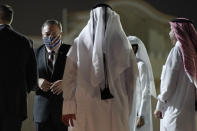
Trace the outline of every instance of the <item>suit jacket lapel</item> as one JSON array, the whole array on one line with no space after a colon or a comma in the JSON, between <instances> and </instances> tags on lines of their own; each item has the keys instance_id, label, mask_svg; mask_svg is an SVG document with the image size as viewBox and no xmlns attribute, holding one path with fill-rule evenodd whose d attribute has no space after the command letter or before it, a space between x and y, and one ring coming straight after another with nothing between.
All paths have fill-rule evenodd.
<instances>
[{"instance_id":1,"label":"suit jacket lapel","mask_svg":"<svg viewBox=\"0 0 197 131\"><path fill-rule=\"evenodd\" d=\"M58 66L60 64L63 52L61 47L63 46L60 46L57 56L57 57L54 67L54 72L57 67L55 66Z\"/></svg>"},{"instance_id":2,"label":"suit jacket lapel","mask_svg":"<svg viewBox=\"0 0 197 131\"><path fill-rule=\"evenodd\" d=\"M63 46L61 45L58 52L56 61L54 67L53 73L52 76L52 80L54 76L55 78L57 73L58 72L61 67L61 66L64 62L64 53Z\"/></svg>"}]
</instances>

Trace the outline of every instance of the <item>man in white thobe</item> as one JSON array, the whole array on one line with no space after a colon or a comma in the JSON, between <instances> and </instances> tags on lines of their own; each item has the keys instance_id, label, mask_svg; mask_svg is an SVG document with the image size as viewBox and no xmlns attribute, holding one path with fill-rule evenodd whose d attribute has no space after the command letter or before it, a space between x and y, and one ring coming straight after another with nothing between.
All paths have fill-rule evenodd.
<instances>
[{"instance_id":1,"label":"man in white thobe","mask_svg":"<svg viewBox=\"0 0 197 131\"><path fill-rule=\"evenodd\" d=\"M136 85L137 68L135 56L120 23L119 15L112 11L108 5L103 4L99 4L92 9L88 23L79 35L75 40L71 49L67 55L67 64L64 75L63 82L63 92L64 96L63 111L63 122L68 125L73 127L73 131L130 131L129 126L129 116L130 114L133 95L133 91Z\"/></svg>"},{"instance_id":2,"label":"man in white thobe","mask_svg":"<svg viewBox=\"0 0 197 131\"><path fill-rule=\"evenodd\" d=\"M177 18L170 22L171 30L169 34L171 39L174 46L171 50L162 71L161 78L160 94L158 96L158 102L154 113L155 117L161 119L160 124L160 131L195 131L195 91L196 75L197 71L195 66L193 66L197 64L197 56L196 52L197 42L197 34L193 25L191 21L187 19L183 18Z\"/></svg>"},{"instance_id":3,"label":"man in white thobe","mask_svg":"<svg viewBox=\"0 0 197 131\"><path fill-rule=\"evenodd\" d=\"M156 99L156 93L152 68L149 58L148 54L145 47L143 43L140 39L135 36L129 36L128 39L130 42L136 55L139 74L137 78L135 94L134 93L135 96L132 108L132 112L130 118L130 131L153 131L152 116L151 99L151 95L155 97Z\"/></svg>"}]
</instances>

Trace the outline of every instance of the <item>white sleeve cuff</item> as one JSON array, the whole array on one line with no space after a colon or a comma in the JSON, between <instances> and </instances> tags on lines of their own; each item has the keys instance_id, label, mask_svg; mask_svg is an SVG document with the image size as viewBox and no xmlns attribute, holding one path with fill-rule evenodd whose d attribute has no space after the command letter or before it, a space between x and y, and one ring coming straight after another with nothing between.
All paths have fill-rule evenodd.
<instances>
[{"instance_id":1,"label":"white sleeve cuff","mask_svg":"<svg viewBox=\"0 0 197 131\"><path fill-rule=\"evenodd\" d=\"M68 114L76 114L76 104L75 100L70 101L68 100L69 101L64 101L63 104L63 108L62 113L63 115Z\"/></svg>"},{"instance_id":2,"label":"white sleeve cuff","mask_svg":"<svg viewBox=\"0 0 197 131\"><path fill-rule=\"evenodd\" d=\"M38 85L41 89L42 83L43 85L44 79L43 78L39 78L38 81Z\"/></svg>"},{"instance_id":3,"label":"white sleeve cuff","mask_svg":"<svg viewBox=\"0 0 197 131\"><path fill-rule=\"evenodd\" d=\"M156 106L156 110L161 111L163 110L164 106L165 103L159 100L158 101Z\"/></svg>"},{"instance_id":4,"label":"white sleeve cuff","mask_svg":"<svg viewBox=\"0 0 197 131\"><path fill-rule=\"evenodd\" d=\"M143 112L142 111L141 109L138 113L139 118L140 116L144 116Z\"/></svg>"},{"instance_id":5,"label":"white sleeve cuff","mask_svg":"<svg viewBox=\"0 0 197 131\"><path fill-rule=\"evenodd\" d=\"M138 114L138 116L144 116L145 108L144 101L142 101L142 102L139 109Z\"/></svg>"}]
</instances>

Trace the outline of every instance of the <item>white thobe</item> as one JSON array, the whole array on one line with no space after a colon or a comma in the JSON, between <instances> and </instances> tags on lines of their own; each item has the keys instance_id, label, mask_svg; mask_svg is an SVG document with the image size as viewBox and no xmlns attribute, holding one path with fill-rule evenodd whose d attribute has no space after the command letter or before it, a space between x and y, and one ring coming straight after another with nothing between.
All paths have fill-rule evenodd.
<instances>
[{"instance_id":1,"label":"white thobe","mask_svg":"<svg viewBox=\"0 0 197 131\"><path fill-rule=\"evenodd\" d=\"M113 99L105 100L101 100L100 95L100 88L87 88L92 90L88 91L79 84L81 80L77 79L77 66L68 56L63 82L63 91L64 95L63 110L63 114L76 114L76 120L74 124L73 130L76 131L130 131L129 126L129 117L131 109L130 108L132 103L133 91L135 87L136 79L134 74L131 79L130 75L137 71L133 71L133 67L126 69L117 79L114 85L115 87L111 88L112 93L114 97ZM90 94L91 91L94 95Z\"/></svg>"},{"instance_id":2,"label":"white thobe","mask_svg":"<svg viewBox=\"0 0 197 131\"><path fill-rule=\"evenodd\" d=\"M193 83L189 78L186 72L185 72L183 63L182 56L179 46L181 45L178 41L175 46L172 49L163 68L161 76L161 80L160 93L158 97L158 101L156 109L162 111L163 117L160 122L160 131L195 131L195 87Z\"/></svg>"},{"instance_id":3,"label":"white thobe","mask_svg":"<svg viewBox=\"0 0 197 131\"><path fill-rule=\"evenodd\" d=\"M147 68L144 63L144 62L139 59L137 59L137 63L139 72L139 76L137 78L135 94L134 95L136 98L133 103L131 116L130 117L130 131L151 131L153 130L152 123L152 117L151 100L150 87L148 81L148 75ZM141 127L140 128L136 128L136 125L137 115L142 117L143 115L145 124ZM136 109L136 113L135 111Z\"/></svg>"}]
</instances>

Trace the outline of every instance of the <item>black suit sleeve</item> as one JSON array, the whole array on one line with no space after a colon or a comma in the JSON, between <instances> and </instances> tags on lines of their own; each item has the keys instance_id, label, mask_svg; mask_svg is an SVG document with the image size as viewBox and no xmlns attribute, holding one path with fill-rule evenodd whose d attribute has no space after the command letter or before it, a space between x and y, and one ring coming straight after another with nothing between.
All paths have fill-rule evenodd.
<instances>
[{"instance_id":1,"label":"black suit sleeve","mask_svg":"<svg viewBox=\"0 0 197 131\"><path fill-rule=\"evenodd\" d=\"M26 73L27 79L27 92L31 92L29 91L34 90L37 88L38 84L38 76L37 65L36 58L34 53L32 40L30 40L29 43L29 56L26 70L27 74Z\"/></svg>"}]
</instances>

